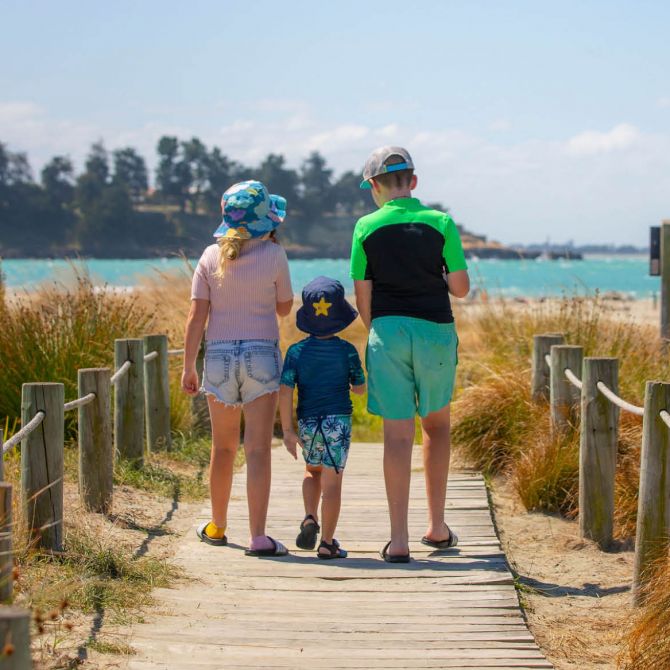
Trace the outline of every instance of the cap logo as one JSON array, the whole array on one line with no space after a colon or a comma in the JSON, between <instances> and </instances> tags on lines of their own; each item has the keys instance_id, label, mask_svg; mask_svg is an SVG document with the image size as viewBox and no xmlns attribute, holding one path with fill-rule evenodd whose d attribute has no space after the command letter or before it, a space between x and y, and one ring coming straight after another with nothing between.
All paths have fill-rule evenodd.
<instances>
[{"instance_id":1,"label":"cap logo","mask_svg":"<svg viewBox=\"0 0 670 670\"><path fill-rule=\"evenodd\" d=\"M315 316L319 316L322 315L327 317L330 307L332 307L332 303L326 302L324 297L322 296L319 302L313 304L315 311Z\"/></svg>"}]
</instances>

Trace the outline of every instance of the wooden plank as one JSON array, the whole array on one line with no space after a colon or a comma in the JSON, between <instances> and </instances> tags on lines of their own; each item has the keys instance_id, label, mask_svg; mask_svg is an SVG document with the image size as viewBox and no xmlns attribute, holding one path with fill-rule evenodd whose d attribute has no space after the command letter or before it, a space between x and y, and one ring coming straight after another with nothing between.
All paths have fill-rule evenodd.
<instances>
[{"instance_id":1,"label":"wooden plank","mask_svg":"<svg viewBox=\"0 0 670 670\"><path fill-rule=\"evenodd\" d=\"M157 589L158 608L153 620L136 627L131 644L138 652L127 667L142 670L165 668L219 669L224 658L226 668L313 668L317 665L339 668L551 668L525 625L511 575L492 523L483 478L471 473L451 473L448 495L448 518L464 541L456 549L439 553L417 541L426 530L424 474L417 468L413 471L409 517L414 561L407 565L389 565L380 560L377 552L388 539L388 517L381 467L382 445L355 445L345 479L341 521L336 532L351 555L345 561L319 562L313 552L295 551L292 545L303 513L300 488L302 468L279 450L273 453L273 485L268 522L269 531L292 549L292 555L282 559L250 559L243 554L247 524L244 474L235 477L228 520L229 547L215 549L199 542L192 531L185 537L175 559L196 581L188 581L177 589ZM209 518L208 506L195 516L202 520ZM419 465L420 454L417 449L413 461Z\"/></svg>"}]
</instances>

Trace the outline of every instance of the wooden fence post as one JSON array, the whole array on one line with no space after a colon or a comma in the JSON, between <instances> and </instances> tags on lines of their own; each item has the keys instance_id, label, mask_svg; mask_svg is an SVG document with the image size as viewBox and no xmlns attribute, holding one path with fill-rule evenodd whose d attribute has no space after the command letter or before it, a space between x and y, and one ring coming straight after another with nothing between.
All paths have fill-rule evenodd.
<instances>
[{"instance_id":1,"label":"wooden fence post","mask_svg":"<svg viewBox=\"0 0 670 670\"><path fill-rule=\"evenodd\" d=\"M203 394L198 394L192 398L192 411L194 432L198 434L205 434L209 428L209 414L207 400ZM200 383L203 383L205 348L204 339L201 343L196 360L196 369Z\"/></svg>"},{"instance_id":2,"label":"wooden fence post","mask_svg":"<svg viewBox=\"0 0 670 670\"><path fill-rule=\"evenodd\" d=\"M670 410L670 383L654 382L647 382L645 395L638 509L633 584L633 603L640 606L643 602L643 587L649 577L656 560L667 555L670 529L670 430L659 416L661 410Z\"/></svg>"},{"instance_id":3,"label":"wooden fence post","mask_svg":"<svg viewBox=\"0 0 670 670\"><path fill-rule=\"evenodd\" d=\"M115 369L121 367L126 361L130 361L131 365L127 373L115 384L114 425L114 436L115 450L120 457L133 461L139 466L144 463L144 348L142 339L116 339L115 344Z\"/></svg>"},{"instance_id":4,"label":"wooden fence post","mask_svg":"<svg viewBox=\"0 0 670 670\"><path fill-rule=\"evenodd\" d=\"M30 611L25 609L12 606L0 608L0 667L10 670L33 670L30 646Z\"/></svg>"},{"instance_id":5,"label":"wooden fence post","mask_svg":"<svg viewBox=\"0 0 670 670\"><path fill-rule=\"evenodd\" d=\"M551 369L550 392L551 425L553 430L559 432L567 430L573 422L575 409L579 404L581 395L579 390L569 382L565 375L565 370L569 368L577 376L582 369L583 347L571 345L553 345L551 349Z\"/></svg>"},{"instance_id":6,"label":"wooden fence post","mask_svg":"<svg viewBox=\"0 0 670 670\"><path fill-rule=\"evenodd\" d=\"M45 413L44 419L38 428L28 435L21 443L21 466L22 474L21 485L22 504L25 511L25 518L32 532L39 536L39 544L45 548L58 551L62 550L63 530L62 523L63 517L64 385L59 383L30 383L22 385L22 424L26 425L40 410Z\"/></svg>"},{"instance_id":7,"label":"wooden fence post","mask_svg":"<svg viewBox=\"0 0 670 670\"><path fill-rule=\"evenodd\" d=\"M618 395L618 360L614 358L598 358L586 357L583 362L581 401L579 488L579 516L581 536L597 542L602 550L611 544L613 533L615 479L618 433L619 408L608 400L597 388L599 380Z\"/></svg>"},{"instance_id":8,"label":"wooden fence post","mask_svg":"<svg viewBox=\"0 0 670 670\"><path fill-rule=\"evenodd\" d=\"M6 482L0 482L0 602L6 604L12 601L13 593L13 554L12 531L13 527L12 518L12 485Z\"/></svg>"},{"instance_id":9,"label":"wooden fence post","mask_svg":"<svg viewBox=\"0 0 670 670\"><path fill-rule=\"evenodd\" d=\"M545 356L550 354L551 346L564 344L565 338L563 334L555 333L545 334L534 335L533 340L532 374L531 381L531 392L533 400L538 401L542 399L549 399L550 391L550 369L545 360Z\"/></svg>"},{"instance_id":10,"label":"wooden fence post","mask_svg":"<svg viewBox=\"0 0 670 670\"><path fill-rule=\"evenodd\" d=\"M145 355L154 352L158 353L157 357L144 363L145 386L145 399L147 434L147 447L149 451L171 449L170 396L168 360L168 339L166 335L149 335L144 337L144 349Z\"/></svg>"},{"instance_id":11,"label":"wooden fence post","mask_svg":"<svg viewBox=\"0 0 670 670\"><path fill-rule=\"evenodd\" d=\"M112 436L110 368L92 368L78 370L78 393L80 398L90 393L96 394L94 400L78 408L79 472L79 486L80 496L85 509L95 512L108 513L111 508L113 492L113 480L114 450Z\"/></svg>"},{"instance_id":12,"label":"wooden fence post","mask_svg":"<svg viewBox=\"0 0 670 670\"><path fill-rule=\"evenodd\" d=\"M660 327L661 338L665 340L670 340L670 220L663 220L661 226L660 254L661 262L661 325Z\"/></svg>"}]
</instances>

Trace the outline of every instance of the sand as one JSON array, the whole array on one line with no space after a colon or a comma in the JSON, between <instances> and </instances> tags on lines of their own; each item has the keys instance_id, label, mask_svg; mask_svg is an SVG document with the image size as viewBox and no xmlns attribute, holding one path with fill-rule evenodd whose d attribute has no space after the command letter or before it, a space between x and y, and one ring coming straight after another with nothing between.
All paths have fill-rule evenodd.
<instances>
[{"instance_id":1,"label":"sand","mask_svg":"<svg viewBox=\"0 0 670 670\"><path fill-rule=\"evenodd\" d=\"M504 551L513 570L518 576L520 597L528 619L529 626L539 645L558 670L613 670L617 668L616 657L622 645L625 629L632 611L630 598L633 564L633 551L623 550L608 553L600 551L594 543L581 539L577 522L550 515L526 512L508 483L499 477L493 482L492 491L495 518Z\"/></svg>"}]
</instances>

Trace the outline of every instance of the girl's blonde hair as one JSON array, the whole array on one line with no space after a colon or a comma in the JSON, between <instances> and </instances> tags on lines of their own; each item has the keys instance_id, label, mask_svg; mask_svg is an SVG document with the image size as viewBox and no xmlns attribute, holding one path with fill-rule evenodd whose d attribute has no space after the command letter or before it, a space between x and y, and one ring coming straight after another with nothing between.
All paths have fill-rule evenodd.
<instances>
[{"instance_id":1,"label":"girl's blonde hair","mask_svg":"<svg viewBox=\"0 0 670 670\"><path fill-rule=\"evenodd\" d=\"M218 239L219 255L218 268L214 275L220 278L223 278L225 274L225 268L228 261L233 261L239 257L243 245L246 240L238 238L228 238L222 237Z\"/></svg>"}]
</instances>

